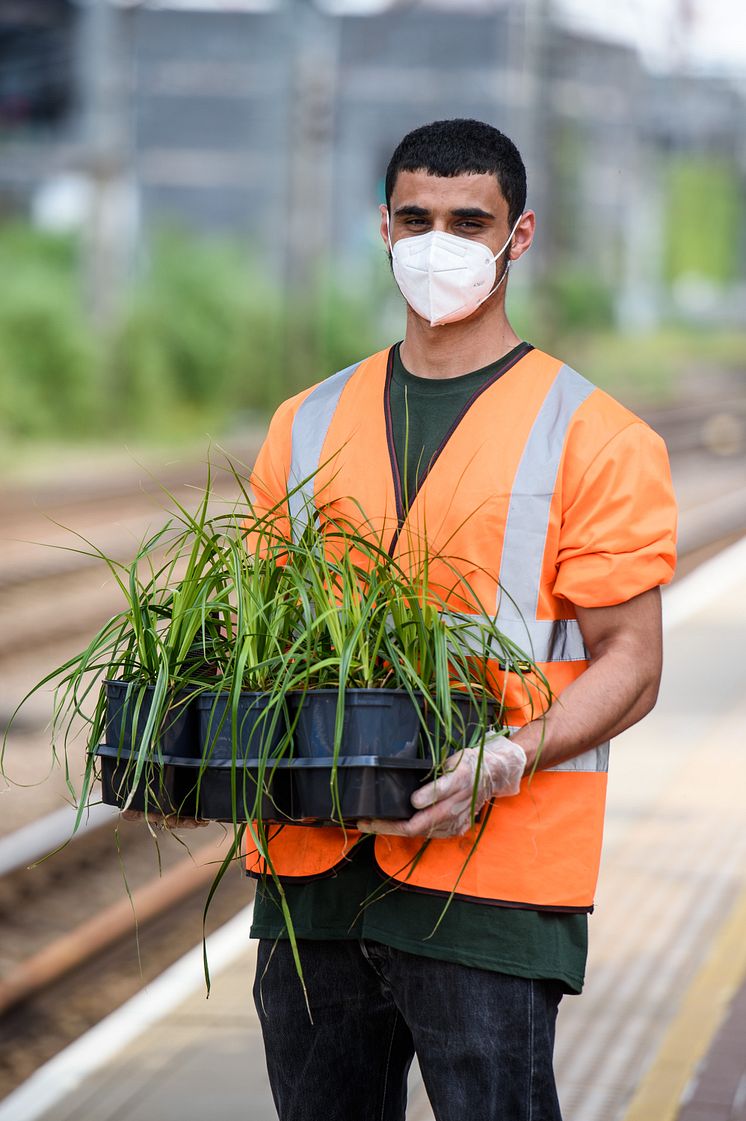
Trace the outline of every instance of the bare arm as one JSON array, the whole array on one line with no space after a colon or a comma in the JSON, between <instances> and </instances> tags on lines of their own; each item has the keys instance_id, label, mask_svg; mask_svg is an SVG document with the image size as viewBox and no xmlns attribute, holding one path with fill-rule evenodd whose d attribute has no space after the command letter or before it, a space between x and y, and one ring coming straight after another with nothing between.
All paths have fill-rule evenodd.
<instances>
[{"instance_id":1,"label":"bare arm","mask_svg":"<svg viewBox=\"0 0 746 1121\"><path fill-rule=\"evenodd\" d=\"M579 678L568 686L553 704L544 719L535 720L510 737L522 746L527 756L527 772L533 767L541 743L538 767L546 768L567 760L618 734L638 721L651 710L656 701L662 665L660 588L654 588L622 604L598 608L576 608L577 617L590 657L590 666Z\"/></svg>"}]
</instances>

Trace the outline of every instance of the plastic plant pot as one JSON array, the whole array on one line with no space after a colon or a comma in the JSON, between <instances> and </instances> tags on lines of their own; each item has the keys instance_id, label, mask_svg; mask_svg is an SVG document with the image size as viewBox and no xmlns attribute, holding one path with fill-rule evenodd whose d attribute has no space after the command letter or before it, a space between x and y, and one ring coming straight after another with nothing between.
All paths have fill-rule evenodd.
<instances>
[{"instance_id":1,"label":"plastic plant pot","mask_svg":"<svg viewBox=\"0 0 746 1121\"><path fill-rule=\"evenodd\" d=\"M159 761L154 759L146 761L128 808L142 812L146 811L163 814L176 814L183 817L197 817L197 775L193 760L179 760ZM136 754L111 745L99 745L95 752L100 762L103 803L123 808L128 800L135 779Z\"/></svg>"},{"instance_id":2,"label":"plastic plant pot","mask_svg":"<svg viewBox=\"0 0 746 1121\"><path fill-rule=\"evenodd\" d=\"M243 759L234 764L232 760L223 759L209 762L206 766L190 761L183 761L183 766L192 768L196 778L196 768L200 767L198 798L199 816L204 819L226 822L239 822L256 817L268 823L286 823L291 821L291 779L286 760L262 761L258 759ZM256 797L261 774L261 796L258 802Z\"/></svg>"},{"instance_id":3,"label":"plastic plant pot","mask_svg":"<svg viewBox=\"0 0 746 1121\"><path fill-rule=\"evenodd\" d=\"M337 803L333 796L331 781L334 768L328 758L298 758L288 761L288 770L292 777L292 815L295 820L319 823L354 824L359 818L375 818L406 820L415 812L410 799L415 790L433 774L430 760L369 756L339 757L336 764Z\"/></svg>"},{"instance_id":4,"label":"plastic plant pot","mask_svg":"<svg viewBox=\"0 0 746 1121\"><path fill-rule=\"evenodd\" d=\"M198 718L199 754L204 762L212 763L222 761L257 759L268 759L277 755L288 734L288 725L285 707L270 704L270 694L247 691L240 694L237 701L236 722L236 740L234 745L229 694L210 692L201 694L195 701Z\"/></svg>"},{"instance_id":5,"label":"plastic plant pot","mask_svg":"<svg viewBox=\"0 0 746 1121\"><path fill-rule=\"evenodd\" d=\"M452 717L451 735L447 742L445 729L436 718L431 709L426 709L425 720L428 736L423 733L421 737L421 754L429 756L434 752L437 759L472 745L477 738L483 726L483 718L479 707L470 696L455 691L451 695ZM493 725L497 710L497 701L487 698L486 705L488 725Z\"/></svg>"},{"instance_id":6,"label":"plastic plant pot","mask_svg":"<svg viewBox=\"0 0 746 1121\"><path fill-rule=\"evenodd\" d=\"M349 758L357 756L418 759L421 725L418 707L405 691L384 689L346 689L344 696L344 718L340 755ZM294 738L294 753L299 758L329 759L334 753L335 727L339 694L337 689L320 689L289 695L291 718L295 725Z\"/></svg>"},{"instance_id":7,"label":"plastic plant pot","mask_svg":"<svg viewBox=\"0 0 746 1121\"><path fill-rule=\"evenodd\" d=\"M135 750L145 728L152 705L154 694L154 686L145 686L139 710L135 713L140 688L136 683L116 680L104 682L106 697L106 723L105 736L107 744L123 752ZM194 702L187 697L177 698L168 710L158 732L157 742L161 755L187 758L197 756L199 747L197 717Z\"/></svg>"},{"instance_id":8,"label":"plastic plant pot","mask_svg":"<svg viewBox=\"0 0 746 1121\"><path fill-rule=\"evenodd\" d=\"M209 819L228 822L245 820L249 817L258 817L266 821L286 821L289 807L289 779L282 770L278 770L276 757L288 739L287 717L285 708L269 705L269 694L246 691L238 696L236 714L236 734L234 742L230 697L225 693L204 693L197 700L200 753L199 804L201 817ZM260 761L264 759L264 777L261 800L255 808Z\"/></svg>"}]
</instances>

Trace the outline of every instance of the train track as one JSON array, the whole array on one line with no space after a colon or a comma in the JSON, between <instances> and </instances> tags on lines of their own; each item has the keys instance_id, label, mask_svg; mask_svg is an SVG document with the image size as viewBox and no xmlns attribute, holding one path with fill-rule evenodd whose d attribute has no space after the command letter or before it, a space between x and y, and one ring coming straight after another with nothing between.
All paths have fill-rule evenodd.
<instances>
[{"instance_id":1,"label":"train track","mask_svg":"<svg viewBox=\"0 0 746 1121\"><path fill-rule=\"evenodd\" d=\"M98 828L32 870L20 869L0 880L0 917L4 931L0 991L0 1099L56 1053L129 998L200 941L203 932L202 914L206 892L228 843L217 825L199 831L199 842L187 836L188 852L174 837L162 836L155 842L141 825L123 823L116 842L111 828ZM207 932L220 927L247 904L250 890L238 867L227 875L214 899L207 920ZM202 834L212 834L212 841L202 840Z\"/></svg>"},{"instance_id":2,"label":"train track","mask_svg":"<svg viewBox=\"0 0 746 1121\"><path fill-rule=\"evenodd\" d=\"M149 833L142 825L121 823L115 832L107 812L49 859L33 863L64 840L68 827L57 812L57 832L42 838L43 823L29 820L28 801L10 790L17 812L4 816L0 829L0 918L5 933L0 951L0 1025L9 1042L0 1052L0 1097L202 938L202 905L217 862L230 840L218 825L176 836ZM62 556L21 544L0 563L0 602L7 620L0 638L0 716L5 716L41 667L54 665L80 646L80 639L118 607L118 592L92 560L68 552ZM707 417L688 410L688 430L680 415L668 415L669 425L678 424L673 467L689 497L682 521L682 569L687 569L746 530L746 499L743 448L730 446L728 454L707 444ZM109 552L126 557L145 529L163 516L151 494L117 484L84 498L60 486L46 500L57 522L71 524ZM39 697L11 739L10 764L18 763L21 779L29 777L23 761L49 754L43 727L48 715L48 699ZM230 870L214 901L209 924L220 925L246 905L249 889L238 868ZM6 537L33 524L26 504L16 497L3 502ZM183 493L196 504L203 475L196 469ZM654 425L665 432L665 417L658 415ZM64 536L63 530L53 529L54 544ZM230 499L229 484L220 491Z\"/></svg>"},{"instance_id":3,"label":"train track","mask_svg":"<svg viewBox=\"0 0 746 1121\"><path fill-rule=\"evenodd\" d=\"M57 809L67 796L60 768L47 775L49 750L46 726L51 708L50 691L37 695L20 713L9 738L6 765L16 784L0 791L0 911L0 1034L9 1042L0 1049L0 1098L64 1046L141 988L202 938L202 909L208 887L231 839L218 825L178 835L150 833L139 824L123 823L101 806L68 844L74 812ZM131 467L99 477L86 470L80 476L6 490L0 501L3 547L0 553L0 726L4 730L17 703L35 681L81 648L92 632L123 605L116 583L86 541L117 560L128 561L146 535L164 524L171 494L188 509L195 509L204 495L206 465L190 463L151 473ZM237 867L228 874L211 908L206 929L221 925L247 903L251 889ZM229 471L214 469L211 482L215 510L228 509L241 492ZM253 458L259 440L249 436L234 463ZM81 770L83 742L71 747L70 767Z\"/></svg>"},{"instance_id":4,"label":"train track","mask_svg":"<svg viewBox=\"0 0 746 1121\"><path fill-rule=\"evenodd\" d=\"M191 463L164 469L160 478L132 471L124 481L118 473L99 481L87 474L85 483L61 481L7 491L0 502L3 546L0 562L0 609L4 621L0 634L0 666L26 652L50 646L56 641L90 633L92 627L116 609L119 599L116 585L95 550L124 562L132 557L138 543L163 522L171 493L188 507L195 508L203 491L207 467ZM705 475L718 468L726 483L711 485L685 523L682 552L691 553L707 545L714 534L718 539L746 528L746 397L735 397L727 402L696 402L650 413L649 420L670 445L673 463L703 462ZM213 472L212 485L216 508L238 497L238 486L224 465ZM740 489L728 476L742 468ZM244 462L235 459L240 471L248 473ZM253 452L258 442L256 436L249 443Z\"/></svg>"}]
</instances>

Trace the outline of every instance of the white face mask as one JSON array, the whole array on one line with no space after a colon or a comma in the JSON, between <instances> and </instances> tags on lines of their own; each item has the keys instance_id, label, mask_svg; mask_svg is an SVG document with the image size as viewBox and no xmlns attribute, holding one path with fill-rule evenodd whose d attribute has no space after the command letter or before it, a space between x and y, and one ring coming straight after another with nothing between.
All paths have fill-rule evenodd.
<instances>
[{"instance_id":1,"label":"white face mask","mask_svg":"<svg viewBox=\"0 0 746 1121\"><path fill-rule=\"evenodd\" d=\"M432 326L448 324L467 318L491 295L495 292L507 277L510 260L499 282L495 284L496 262L508 246L522 216L520 214L502 248L494 256L483 243L443 232L435 231L400 239L392 246L389 232L388 238L394 276L407 303Z\"/></svg>"}]
</instances>

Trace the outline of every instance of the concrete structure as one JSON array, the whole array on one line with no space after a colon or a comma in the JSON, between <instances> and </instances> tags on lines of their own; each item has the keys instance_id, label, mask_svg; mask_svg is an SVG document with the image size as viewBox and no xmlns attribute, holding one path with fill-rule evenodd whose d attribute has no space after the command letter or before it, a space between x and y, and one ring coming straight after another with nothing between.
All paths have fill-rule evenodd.
<instances>
[{"instance_id":1,"label":"concrete structure","mask_svg":"<svg viewBox=\"0 0 746 1121\"><path fill-rule=\"evenodd\" d=\"M108 193L122 239L144 243L156 225L171 222L242 237L283 277L304 277L328 250L356 265L375 243L375 213L387 158L400 135L414 125L443 116L477 116L504 128L525 152L530 174L530 201L543 215L533 268L576 267L619 292L621 316L634 323L656 314L666 237L663 168L670 151L726 152L746 183L746 116L743 93L726 80L647 73L634 49L598 41L550 24L546 0L515 0L465 13L443 6L398 6L379 15L330 17L306 0L290 0L267 11L198 11L143 4L111 7L104 23L92 15L102 5L64 0L16 0L0 9L0 57L16 60L0 82L0 213L34 211L48 220L71 211L70 195L87 182ZM35 112L21 112L18 91L31 87L39 93Z\"/></svg>"}]
</instances>

